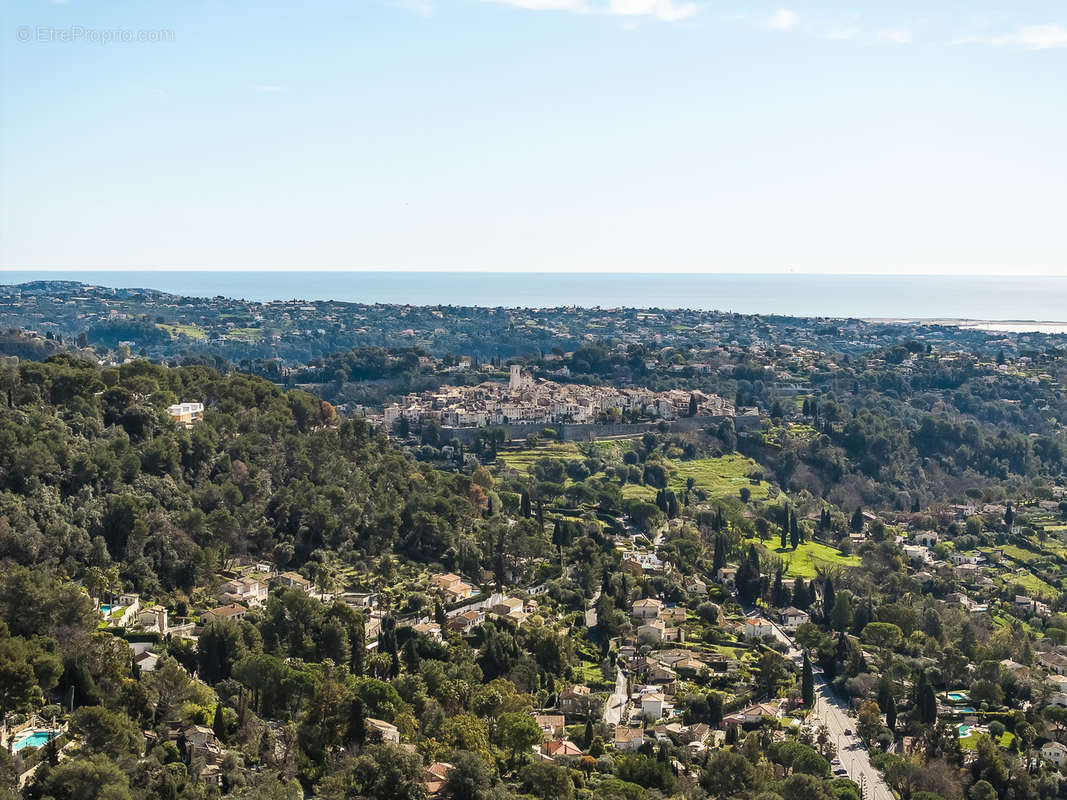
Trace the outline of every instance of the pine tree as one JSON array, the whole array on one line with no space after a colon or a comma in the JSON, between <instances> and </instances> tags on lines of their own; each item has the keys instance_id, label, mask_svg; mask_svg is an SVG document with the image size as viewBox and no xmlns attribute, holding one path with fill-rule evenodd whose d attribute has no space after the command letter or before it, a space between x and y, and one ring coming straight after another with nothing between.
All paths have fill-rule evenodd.
<instances>
[{"instance_id":1,"label":"pine tree","mask_svg":"<svg viewBox=\"0 0 1067 800\"><path fill-rule=\"evenodd\" d=\"M858 506L852 516L850 523L850 527L853 532L858 533L863 531L864 520L862 506Z\"/></svg>"},{"instance_id":2,"label":"pine tree","mask_svg":"<svg viewBox=\"0 0 1067 800\"><path fill-rule=\"evenodd\" d=\"M805 707L810 708L814 705L814 683L813 670L807 653L805 650L803 661L801 687L802 701Z\"/></svg>"}]
</instances>

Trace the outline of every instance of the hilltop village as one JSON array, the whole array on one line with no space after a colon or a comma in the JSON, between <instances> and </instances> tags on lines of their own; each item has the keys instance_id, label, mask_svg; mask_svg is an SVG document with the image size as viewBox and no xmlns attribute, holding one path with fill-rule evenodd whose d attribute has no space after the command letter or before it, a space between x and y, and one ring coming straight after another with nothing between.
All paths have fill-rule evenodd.
<instances>
[{"instance_id":1,"label":"hilltop village","mask_svg":"<svg viewBox=\"0 0 1067 800\"><path fill-rule=\"evenodd\" d=\"M416 425L432 420L451 428L515 424L599 423L610 424L626 419L674 420L683 417L732 417L735 413L732 404L720 397L698 391L670 390L665 392L574 384L561 384L543 379L534 379L524 373L519 365L511 365L508 384L486 382L470 387L442 387L439 391L407 395L385 408L381 416L367 416L371 423L392 426L401 418ZM745 412L756 416L758 410L752 407Z\"/></svg>"}]
</instances>

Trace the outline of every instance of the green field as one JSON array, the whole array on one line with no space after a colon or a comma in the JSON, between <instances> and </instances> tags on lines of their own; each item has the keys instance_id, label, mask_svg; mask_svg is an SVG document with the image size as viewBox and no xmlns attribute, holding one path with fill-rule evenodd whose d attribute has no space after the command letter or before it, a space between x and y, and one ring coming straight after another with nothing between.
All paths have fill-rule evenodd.
<instances>
[{"instance_id":1,"label":"green field","mask_svg":"<svg viewBox=\"0 0 1067 800\"><path fill-rule=\"evenodd\" d=\"M1034 596L1042 596L1050 599L1054 599L1060 595L1060 591L1040 578L1028 572L1018 572L1004 575L1004 580L1008 586L1017 584L1024 587L1029 595Z\"/></svg>"},{"instance_id":2,"label":"green field","mask_svg":"<svg viewBox=\"0 0 1067 800\"><path fill-rule=\"evenodd\" d=\"M768 492L768 484L762 481L759 485L753 484L747 476L754 471L759 471L759 467L753 460L737 454L730 454L715 458L704 458L685 461L672 461L668 483L669 488L679 492L686 488L687 479L692 477L695 483L695 488L703 490L712 499L721 499L727 497L738 497L740 488L748 487L754 500L766 499Z\"/></svg>"},{"instance_id":3,"label":"green field","mask_svg":"<svg viewBox=\"0 0 1067 800\"><path fill-rule=\"evenodd\" d=\"M182 336L192 339L204 339L207 335L205 330L201 327L197 325L185 324L171 324L157 323L156 327L167 331L173 339Z\"/></svg>"},{"instance_id":4,"label":"green field","mask_svg":"<svg viewBox=\"0 0 1067 800\"><path fill-rule=\"evenodd\" d=\"M231 329L225 334L226 338L249 342L257 342L263 339L263 330L260 328L245 327L241 328L236 328Z\"/></svg>"},{"instance_id":5,"label":"green field","mask_svg":"<svg viewBox=\"0 0 1067 800\"><path fill-rule=\"evenodd\" d=\"M584 458L577 444L572 442L542 444L535 448L519 451L498 452L498 459L504 462L507 468L512 469L528 477L534 464L542 458L547 457L565 460L580 459Z\"/></svg>"},{"instance_id":6,"label":"green field","mask_svg":"<svg viewBox=\"0 0 1067 800\"><path fill-rule=\"evenodd\" d=\"M782 561L786 577L810 579L816 576L816 566L825 566L855 567L861 565L861 557L854 555L845 556L835 548L818 542L810 541L799 545L795 551L791 548L782 548L774 546L776 540L770 540L763 545ZM760 543L759 539L751 539L751 542Z\"/></svg>"}]
</instances>

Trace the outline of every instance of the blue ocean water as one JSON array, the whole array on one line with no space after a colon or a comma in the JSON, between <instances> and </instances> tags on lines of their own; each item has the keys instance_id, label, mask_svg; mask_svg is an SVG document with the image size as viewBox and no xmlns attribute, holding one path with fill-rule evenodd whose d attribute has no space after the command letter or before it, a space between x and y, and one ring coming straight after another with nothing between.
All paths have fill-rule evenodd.
<instances>
[{"instance_id":1,"label":"blue ocean water","mask_svg":"<svg viewBox=\"0 0 1067 800\"><path fill-rule=\"evenodd\" d=\"M256 301L287 300L333 300L374 303L549 307L574 305L592 307L685 308L780 315L887 318L1067 321L1067 277L914 276L577 273L567 274L534 273L273 271L7 271L0 274L0 283L11 284L34 280L75 280L108 287L151 288L180 295L204 297L223 296Z\"/></svg>"}]
</instances>

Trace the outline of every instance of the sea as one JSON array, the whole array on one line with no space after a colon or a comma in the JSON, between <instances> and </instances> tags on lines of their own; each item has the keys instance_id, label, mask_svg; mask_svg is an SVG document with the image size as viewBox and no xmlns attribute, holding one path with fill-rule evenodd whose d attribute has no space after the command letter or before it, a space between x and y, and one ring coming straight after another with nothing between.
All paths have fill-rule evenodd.
<instances>
[{"instance_id":1,"label":"sea","mask_svg":"<svg viewBox=\"0 0 1067 800\"><path fill-rule=\"evenodd\" d=\"M37 280L72 280L100 286L123 288L149 288L184 296L203 297L219 296L266 302L274 300L330 300L369 303L498 307L549 307L576 306L714 310L750 314L901 320L935 320L1005 331L1067 333L1067 276L1043 277L831 275L794 274L590 273L355 271L91 271L10 271L0 272L0 283L13 284Z\"/></svg>"}]
</instances>

